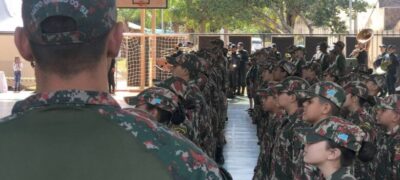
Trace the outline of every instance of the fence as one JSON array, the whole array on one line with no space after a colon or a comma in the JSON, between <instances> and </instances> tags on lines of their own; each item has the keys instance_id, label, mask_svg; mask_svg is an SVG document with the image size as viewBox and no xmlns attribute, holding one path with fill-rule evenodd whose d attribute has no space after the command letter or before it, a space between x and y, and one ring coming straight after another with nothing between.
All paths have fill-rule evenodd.
<instances>
[{"instance_id":1,"label":"fence","mask_svg":"<svg viewBox=\"0 0 400 180\"><path fill-rule=\"evenodd\" d=\"M256 45L255 40L261 40L261 47L266 47L276 42L279 51L284 52L289 45L304 45L306 48L306 59L311 58L315 52L316 47L320 42L325 41L332 47L333 43L339 40L344 42L346 45L344 52L347 56L351 53L354 47L357 42L355 34L175 34L169 35L125 34L121 49L121 56L120 61L126 62L124 67L120 67L118 72L127 71L121 75L117 76L119 82L127 84L126 89L142 89L147 86L151 86L153 79L162 80L168 77L169 73L162 72L154 66L156 59L164 57L171 54L175 51L174 48L178 42L192 41L195 45L195 48L200 49L209 46L209 41L216 39L222 39L226 44L230 42L234 43L241 42L245 43L245 49L252 51L252 46ZM391 44L400 47L400 33L394 32L387 33L378 33L371 39L368 52L369 56L369 62L370 68L375 59L380 53L380 44ZM144 47L141 46L141 38L144 38Z\"/></svg>"}]
</instances>

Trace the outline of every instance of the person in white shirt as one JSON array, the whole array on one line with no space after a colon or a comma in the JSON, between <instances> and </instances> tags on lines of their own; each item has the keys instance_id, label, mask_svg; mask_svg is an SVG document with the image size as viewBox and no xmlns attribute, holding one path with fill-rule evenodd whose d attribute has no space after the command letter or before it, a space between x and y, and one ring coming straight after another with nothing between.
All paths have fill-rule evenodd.
<instances>
[{"instance_id":1,"label":"person in white shirt","mask_svg":"<svg viewBox=\"0 0 400 180\"><path fill-rule=\"evenodd\" d=\"M20 84L21 78L21 72L23 68L23 63L21 62L20 57L15 57L13 66L14 76L15 85L14 88L14 92L19 92L21 89L21 82Z\"/></svg>"}]
</instances>

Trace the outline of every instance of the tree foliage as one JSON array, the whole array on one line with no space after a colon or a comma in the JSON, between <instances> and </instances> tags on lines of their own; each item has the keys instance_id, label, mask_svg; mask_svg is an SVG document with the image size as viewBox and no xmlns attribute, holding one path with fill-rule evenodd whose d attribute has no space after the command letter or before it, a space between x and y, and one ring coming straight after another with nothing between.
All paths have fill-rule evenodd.
<instances>
[{"instance_id":1,"label":"tree foliage","mask_svg":"<svg viewBox=\"0 0 400 180\"><path fill-rule=\"evenodd\" d=\"M253 33L258 32L287 33L292 33L294 29L295 23L297 18L301 18L306 23L311 33L314 27L329 27L333 33L342 33L346 31L346 23L339 18L339 13L344 12L349 13L349 0L169 0L169 8L163 11L165 24L178 33L180 29L186 32L216 32L223 28L233 31L244 31ZM140 12L137 10L129 10L119 10L120 19L129 20L134 22L138 22L140 18ZM360 12L366 11L368 4L362 0L353 0L353 11ZM158 20L162 12L158 9Z\"/></svg>"}]
</instances>

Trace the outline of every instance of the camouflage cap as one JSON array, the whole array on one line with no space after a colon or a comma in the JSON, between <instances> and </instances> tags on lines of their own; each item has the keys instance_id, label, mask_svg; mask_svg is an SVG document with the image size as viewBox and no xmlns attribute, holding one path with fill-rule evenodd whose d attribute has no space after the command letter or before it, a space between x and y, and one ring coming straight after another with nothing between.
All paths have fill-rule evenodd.
<instances>
[{"instance_id":1,"label":"camouflage cap","mask_svg":"<svg viewBox=\"0 0 400 180\"><path fill-rule=\"evenodd\" d=\"M367 86L363 83L359 81L353 81L351 82L350 82L344 86L344 89L346 93L351 93L349 94L355 95L361 98L366 99L368 98L368 91Z\"/></svg>"},{"instance_id":2,"label":"camouflage cap","mask_svg":"<svg viewBox=\"0 0 400 180\"><path fill-rule=\"evenodd\" d=\"M302 98L311 98L317 96L324 98L330 101L334 104L339 108L341 108L346 99L346 94L342 87L334 82L329 82L324 81L316 83L306 90L298 92L304 97Z\"/></svg>"},{"instance_id":3,"label":"camouflage cap","mask_svg":"<svg viewBox=\"0 0 400 180\"><path fill-rule=\"evenodd\" d=\"M366 135L361 128L339 117L332 116L327 119L323 121L315 128L302 128L297 130L304 139L305 143L316 143L322 141L331 140L341 146L348 149L358 152L361 148L362 142Z\"/></svg>"},{"instance_id":4,"label":"camouflage cap","mask_svg":"<svg viewBox=\"0 0 400 180\"><path fill-rule=\"evenodd\" d=\"M176 94L179 98L184 99L186 98L186 93L188 88L188 84L187 83L184 79L177 77L171 77L155 85L158 87L162 87L168 89Z\"/></svg>"},{"instance_id":5,"label":"camouflage cap","mask_svg":"<svg viewBox=\"0 0 400 180\"><path fill-rule=\"evenodd\" d=\"M328 74L335 77L338 77L339 75L340 74L338 69L336 68L333 67L335 66L332 66L328 68L323 72L323 75L328 75Z\"/></svg>"},{"instance_id":6,"label":"camouflage cap","mask_svg":"<svg viewBox=\"0 0 400 180\"><path fill-rule=\"evenodd\" d=\"M307 63L301 68L305 69L309 69L313 71L314 71L317 76L321 73L321 65L318 63L314 61L312 61Z\"/></svg>"},{"instance_id":7,"label":"camouflage cap","mask_svg":"<svg viewBox=\"0 0 400 180\"><path fill-rule=\"evenodd\" d=\"M280 67L284 69L289 75L289 76L293 75L296 71L296 66L292 63L285 60L282 60L278 62L278 67Z\"/></svg>"},{"instance_id":8,"label":"camouflage cap","mask_svg":"<svg viewBox=\"0 0 400 180\"><path fill-rule=\"evenodd\" d=\"M285 79L280 83L275 86L278 92L285 91L292 92L296 92L308 89L310 85L309 84L305 79L295 76L290 76Z\"/></svg>"},{"instance_id":9,"label":"camouflage cap","mask_svg":"<svg viewBox=\"0 0 400 180\"><path fill-rule=\"evenodd\" d=\"M268 96L272 96L276 95L277 91L277 90L274 85L270 85L268 88L264 88L258 89L256 93L257 93L258 96L266 97Z\"/></svg>"},{"instance_id":10,"label":"camouflage cap","mask_svg":"<svg viewBox=\"0 0 400 180\"><path fill-rule=\"evenodd\" d=\"M342 49L346 46L345 45L344 42L340 41L338 41L333 44L337 46Z\"/></svg>"},{"instance_id":11,"label":"camouflage cap","mask_svg":"<svg viewBox=\"0 0 400 180\"><path fill-rule=\"evenodd\" d=\"M383 75L373 74L372 76L371 74L368 80L373 82L380 88L382 89L380 90L385 90L387 86L386 82L386 78L385 75Z\"/></svg>"},{"instance_id":12,"label":"camouflage cap","mask_svg":"<svg viewBox=\"0 0 400 180\"><path fill-rule=\"evenodd\" d=\"M398 113L400 113L400 95L398 94L392 94L382 99L378 102L377 107L378 108L384 109L388 109L396 111Z\"/></svg>"},{"instance_id":13,"label":"camouflage cap","mask_svg":"<svg viewBox=\"0 0 400 180\"><path fill-rule=\"evenodd\" d=\"M152 87L143 91L138 95L134 97L126 97L125 100L129 105L136 105L149 104L157 107L163 110L170 112L174 112L178 107L179 97L169 90L164 88L158 87Z\"/></svg>"},{"instance_id":14,"label":"camouflage cap","mask_svg":"<svg viewBox=\"0 0 400 180\"><path fill-rule=\"evenodd\" d=\"M41 44L60 44L83 43L88 42L109 32L116 22L117 14L115 0L23 0L22 13L24 26L28 33L31 41ZM74 21L74 29L63 32L46 32L46 30L41 27L42 23L52 17L56 17L57 16L62 16L70 18Z\"/></svg>"},{"instance_id":15,"label":"camouflage cap","mask_svg":"<svg viewBox=\"0 0 400 180\"><path fill-rule=\"evenodd\" d=\"M173 65L179 65L189 70L190 71L200 72L201 68L201 63L196 55L192 54L182 54L176 57L167 57L167 62Z\"/></svg>"}]
</instances>

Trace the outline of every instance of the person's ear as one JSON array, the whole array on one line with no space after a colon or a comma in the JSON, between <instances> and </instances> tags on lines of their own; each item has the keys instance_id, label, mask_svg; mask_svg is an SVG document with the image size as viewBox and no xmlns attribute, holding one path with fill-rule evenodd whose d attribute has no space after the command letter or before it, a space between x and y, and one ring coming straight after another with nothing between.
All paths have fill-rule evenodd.
<instances>
[{"instance_id":1,"label":"person's ear","mask_svg":"<svg viewBox=\"0 0 400 180\"><path fill-rule=\"evenodd\" d=\"M322 115L323 114L325 114L326 115L330 113L332 108L330 105L331 104L325 103L321 104Z\"/></svg>"},{"instance_id":2,"label":"person's ear","mask_svg":"<svg viewBox=\"0 0 400 180\"><path fill-rule=\"evenodd\" d=\"M357 96L353 96L352 94L351 99L351 100L353 104L358 102L359 101L359 97Z\"/></svg>"},{"instance_id":3,"label":"person's ear","mask_svg":"<svg viewBox=\"0 0 400 180\"><path fill-rule=\"evenodd\" d=\"M123 25L121 22L117 22L111 30L108 37L107 42L107 57L113 58L117 56L120 48L123 37Z\"/></svg>"},{"instance_id":4,"label":"person's ear","mask_svg":"<svg viewBox=\"0 0 400 180\"><path fill-rule=\"evenodd\" d=\"M342 153L341 153L340 149L336 148L331 149L329 150L330 152L328 155L327 159L330 160L334 160L339 159Z\"/></svg>"},{"instance_id":5,"label":"person's ear","mask_svg":"<svg viewBox=\"0 0 400 180\"><path fill-rule=\"evenodd\" d=\"M19 52L24 59L31 62L34 61L34 60L31 48L29 41L28 35L26 31L21 27L17 27L15 30L14 42Z\"/></svg>"}]
</instances>

